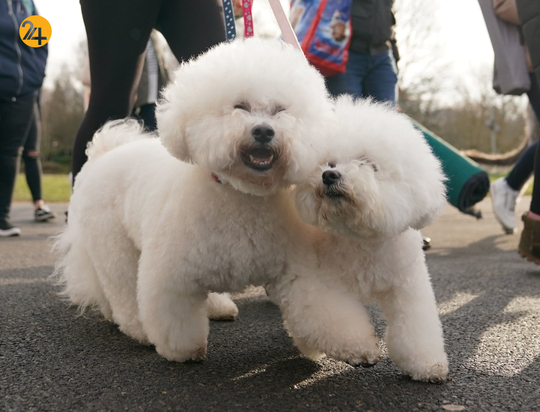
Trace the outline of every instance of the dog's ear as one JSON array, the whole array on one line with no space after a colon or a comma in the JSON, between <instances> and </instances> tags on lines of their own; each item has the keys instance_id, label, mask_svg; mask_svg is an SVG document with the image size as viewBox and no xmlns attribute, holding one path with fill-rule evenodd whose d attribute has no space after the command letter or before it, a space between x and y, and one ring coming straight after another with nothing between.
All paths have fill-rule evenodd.
<instances>
[{"instance_id":1,"label":"dog's ear","mask_svg":"<svg viewBox=\"0 0 540 412\"><path fill-rule=\"evenodd\" d=\"M163 91L160 99L157 105L156 114L159 135L164 146L173 156L184 162L192 162L191 156L186 136L186 122L185 97L181 95L181 89L178 83L178 73L175 81L169 84Z\"/></svg>"},{"instance_id":2,"label":"dog's ear","mask_svg":"<svg viewBox=\"0 0 540 412\"><path fill-rule=\"evenodd\" d=\"M442 213L446 204L446 199L444 194L437 199L433 199L436 201L432 204L427 206L424 212L411 226L414 229L419 230L434 223L435 221Z\"/></svg>"},{"instance_id":3,"label":"dog's ear","mask_svg":"<svg viewBox=\"0 0 540 412\"><path fill-rule=\"evenodd\" d=\"M424 158L424 163L432 163L432 167L427 169L431 173L425 173L421 181L417 182L419 186L416 191L417 195L415 196L417 201L418 213L416 218L410 226L414 229L419 230L433 223L443 212L447 202L446 193L446 188L445 183L447 179L441 169L440 163L433 154L431 158Z\"/></svg>"}]
</instances>

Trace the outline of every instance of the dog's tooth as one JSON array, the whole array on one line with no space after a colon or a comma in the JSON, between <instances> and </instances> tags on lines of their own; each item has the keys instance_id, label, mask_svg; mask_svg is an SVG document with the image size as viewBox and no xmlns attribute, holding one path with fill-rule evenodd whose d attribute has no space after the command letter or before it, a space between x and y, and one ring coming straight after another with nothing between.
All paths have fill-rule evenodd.
<instances>
[{"instance_id":1,"label":"dog's tooth","mask_svg":"<svg viewBox=\"0 0 540 412\"><path fill-rule=\"evenodd\" d=\"M269 163L273 160L274 156L275 155L271 155L268 162Z\"/></svg>"},{"instance_id":2,"label":"dog's tooth","mask_svg":"<svg viewBox=\"0 0 540 412\"><path fill-rule=\"evenodd\" d=\"M252 155L249 155L250 160L253 164L254 160L254 159Z\"/></svg>"}]
</instances>

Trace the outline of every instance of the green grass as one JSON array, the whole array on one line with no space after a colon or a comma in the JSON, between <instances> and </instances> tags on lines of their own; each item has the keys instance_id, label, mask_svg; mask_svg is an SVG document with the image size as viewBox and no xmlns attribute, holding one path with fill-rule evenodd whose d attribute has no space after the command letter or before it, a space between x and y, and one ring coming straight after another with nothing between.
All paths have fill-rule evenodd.
<instances>
[{"instance_id":1,"label":"green grass","mask_svg":"<svg viewBox=\"0 0 540 412\"><path fill-rule=\"evenodd\" d=\"M70 184L67 175L63 174L58 175L54 174L43 174L42 184L43 198L47 203L62 202L69 202L70 192ZM16 201L26 201L31 202L32 200L29 188L28 188L24 174L19 174L16 181L16 185L13 200Z\"/></svg>"},{"instance_id":2,"label":"green grass","mask_svg":"<svg viewBox=\"0 0 540 412\"><path fill-rule=\"evenodd\" d=\"M70 185L66 174L59 175L55 174L44 174L42 183L43 189L43 196L45 201L50 203L57 202L69 202L70 192ZM14 197L14 201L31 201L31 196L24 175L20 174L17 179ZM493 181L501 177L506 175L506 173L490 173L490 180ZM525 195L532 195L532 184L530 184L525 193Z\"/></svg>"}]
</instances>

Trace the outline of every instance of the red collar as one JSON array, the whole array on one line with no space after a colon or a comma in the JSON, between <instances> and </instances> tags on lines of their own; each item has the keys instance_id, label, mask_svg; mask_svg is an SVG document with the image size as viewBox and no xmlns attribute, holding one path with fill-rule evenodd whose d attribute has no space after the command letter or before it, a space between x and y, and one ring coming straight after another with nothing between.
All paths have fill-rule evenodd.
<instances>
[{"instance_id":1,"label":"red collar","mask_svg":"<svg viewBox=\"0 0 540 412\"><path fill-rule=\"evenodd\" d=\"M221 180L213 173L211 175L214 181L220 184L222 184Z\"/></svg>"}]
</instances>

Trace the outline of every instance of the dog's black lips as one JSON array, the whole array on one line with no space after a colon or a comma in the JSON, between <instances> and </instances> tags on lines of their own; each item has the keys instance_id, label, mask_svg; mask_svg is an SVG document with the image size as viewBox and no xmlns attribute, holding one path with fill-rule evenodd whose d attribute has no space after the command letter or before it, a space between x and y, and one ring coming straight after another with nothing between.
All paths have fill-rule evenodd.
<instances>
[{"instance_id":1,"label":"dog's black lips","mask_svg":"<svg viewBox=\"0 0 540 412\"><path fill-rule=\"evenodd\" d=\"M241 152L241 157L244 164L254 170L259 171L267 171L271 169L274 163L278 157L275 151L269 146L251 146L244 148Z\"/></svg>"},{"instance_id":2,"label":"dog's black lips","mask_svg":"<svg viewBox=\"0 0 540 412\"><path fill-rule=\"evenodd\" d=\"M327 191L326 193L326 197L332 199L339 199L344 198L344 195L342 193L333 191Z\"/></svg>"},{"instance_id":3,"label":"dog's black lips","mask_svg":"<svg viewBox=\"0 0 540 412\"><path fill-rule=\"evenodd\" d=\"M324 194L328 199L337 200L341 200L346 198L345 194L336 186L338 185L333 184L333 185L326 187L325 186Z\"/></svg>"}]
</instances>

